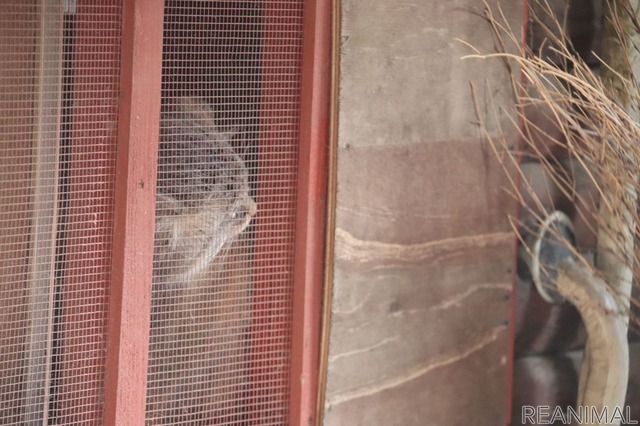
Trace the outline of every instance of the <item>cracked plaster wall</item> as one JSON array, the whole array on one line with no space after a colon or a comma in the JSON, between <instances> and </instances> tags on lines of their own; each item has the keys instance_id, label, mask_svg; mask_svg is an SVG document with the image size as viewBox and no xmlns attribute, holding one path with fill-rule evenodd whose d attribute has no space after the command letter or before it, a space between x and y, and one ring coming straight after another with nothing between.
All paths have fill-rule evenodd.
<instances>
[{"instance_id":1,"label":"cracked plaster wall","mask_svg":"<svg viewBox=\"0 0 640 426\"><path fill-rule=\"evenodd\" d=\"M499 104L510 105L506 72L499 61L475 61L459 59L470 51L455 39L467 40L486 52L493 51L493 37L482 17L482 3L475 0L399 0L390 2L370 0L342 0L341 67L334 293L333 298L324 425L504 425L507 418L507 371L514 237L506 215L515 213L515 205L502 188L508 186L506 176L488 144L479 137L468 82L475 84L483 107L490 96ZM522 1L505 1L500 3L510 24L519 29L523 14ZM507 129L512 110L497 121Z\"/></svg>"}]
</instances>

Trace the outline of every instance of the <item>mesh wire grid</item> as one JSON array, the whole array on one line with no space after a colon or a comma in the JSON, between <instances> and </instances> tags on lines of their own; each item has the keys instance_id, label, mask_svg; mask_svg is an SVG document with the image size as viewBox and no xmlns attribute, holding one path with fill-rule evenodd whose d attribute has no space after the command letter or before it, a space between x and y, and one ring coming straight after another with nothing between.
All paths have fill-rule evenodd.
<instances>
[{"instance_id":1,"label":"mesh wire grid","mask_svg":"<svg viewBox=\"0 0 640 426\"><path fill-rule=\"evenodd\" d=\"M303 0L291 1L167 1L165 5L162 111L159 165L147 409L147 424L242 424L279 425L287 423L291 332L293 257ZM119 1L78 2L75 10L64 10L63 0L30 0L5 4L0 17L0 210L0 424L101 424L102 413L108 292L110 271L121 37L121 6Z\"/></svg>"},{"instance_id":2,"label":"mesh wire grid","mask_svg":"<svg viewBox=\"0 0 640 426\"><path fill-rule=\"evenodd\" d=\"M287 424L293 280L293 258L302 29L302 0L290 1L166 1L165 8L162 109L160 131L151 329L147 400L147 424L233 424L280 425Z\"/></svg>"},{"instance_id":3,"label":"mesh wire grid","mask_svg":"<svg viewBox=\"0 0 640 426\"><path fill-rule=\"evenodd\" d=\"M121 8L118 1L103 1L96 5L78 4L76 11L64 10L63 0L4 2L0 15L0 192L0 405L0 424L100 424L102 415L108 288L110 269L118 87L120 59Z\"/></svg>"}]
</instances>

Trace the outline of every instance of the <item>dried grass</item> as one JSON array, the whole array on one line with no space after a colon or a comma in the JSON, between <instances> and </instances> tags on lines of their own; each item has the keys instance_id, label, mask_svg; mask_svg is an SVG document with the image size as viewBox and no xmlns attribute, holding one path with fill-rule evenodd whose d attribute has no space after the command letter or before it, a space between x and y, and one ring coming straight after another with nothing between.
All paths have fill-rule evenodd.
<instances>
[{"instance_id":1,"label":"dried grass","mask_svg":"<svg viewBox=\"0 0 640 426\"><path fill-rule=\"evenodd\" d=\"M548 45L536 52L522 43L518 32L510 28L504 15L499 8L494 11L485 3L485 17L495 36L496 52L484 53L465 43L473 52L464 59L503 61L509 72L516 114L511 120L509 133L518 132L522 144L517 150L509 149L505 129L490 133L488 123L498 122L497 117L511 115L489 99L487 106L479 107L475 86L471 87L476 106L477 124L482 135L489 141L506 170L519 170L523 159L531 158L541 165L567 198L586 204L600 201L600 209L594 212L578 211L584 221L592 227L590 231L611 239L610 255L633 273L633 286L638 288L640 273L639 227L640 219L636 194L640 193L640 126L638 122L640 99L638 84L631 71L629 54L622 55L622 64L610 65L600 58L600 72L595 71L574 54L563 23L554 18L552 8L547 4L541 9L546 16L530 16L544 30ZM522 212L539 224L551 213L529 183L520 180L510 171L508 192L521 204ZM622 49L632 55L639 49L629 41L629 31L640 35L640 25L626 2L617 2L620 6L610 14L609 26ZM577 192L573 175L552 152L562 152L583 167L598 196L596 200L581 199L584 195ZM562 135L558 138L546 133L547 145L541 146L536 139L547 131L531 120L525 112L531 108L545 108L549 119ZM590 265L581 253L575 252L579 260L608 283L614 283L618 279ZM630 312L628 297L613 284L612 292L617 295L622 312ZM520 235L532 226L512 220ZM629 327L640 331L640 319L632 316ZM542 51L552 54L560 60L551 61L544 57ZM629 226L631 233L625 237L624 226ZM632 305L639 306L640 300L631 300ZM623 224L622 228L611 223Z\"/></svg>"}]
</instances>

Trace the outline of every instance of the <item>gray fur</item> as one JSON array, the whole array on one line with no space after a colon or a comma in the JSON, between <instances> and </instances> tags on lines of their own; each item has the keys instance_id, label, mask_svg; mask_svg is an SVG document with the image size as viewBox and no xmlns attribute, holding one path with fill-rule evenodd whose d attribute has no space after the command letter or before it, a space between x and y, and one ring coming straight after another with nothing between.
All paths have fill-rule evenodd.
<instances>
[{"instance_id":1,"label":"gray fur","mask_svg":"<svg viewBox=\"0 0 640 426\"><path fill-rule=\"evenodd\" d=\"M154 262L154 283L165 283L175 286L189 285L203 272L225 244L231 241L245 229L256 212L256 204L249 195L248 172L244 162L229 143L234 132L224 132L214 124L213 114L206 106L191 98L183 98L175 105L163 109L159 154Z\"/></svg>"}]
</instances>

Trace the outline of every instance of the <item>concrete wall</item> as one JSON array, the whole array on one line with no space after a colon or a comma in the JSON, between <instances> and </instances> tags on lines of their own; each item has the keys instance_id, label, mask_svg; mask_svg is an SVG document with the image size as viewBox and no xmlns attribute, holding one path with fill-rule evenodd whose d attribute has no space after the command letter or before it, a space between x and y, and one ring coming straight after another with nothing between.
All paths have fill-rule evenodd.
<instances>
[{"instance_id":1,"label":"concrete wall","mask_svg":"<svg viewBox=\"0 0 640 426\"><path fill-rule=\"evenodd\" d=\"M464 61L460 58L470 50L454 39L464 39L487 52L493 51L494 42L488 25L482 18L482 3L476 0L400 0L394 1L342 0L342 20L337 215L332 312L324 425L498 425L506 423L508 361L514 237L506 216L515 213L515 204L502 189L508 185L506 175L492 151L473 123L475 117L469 82L476 84L481 108L486 110L488 97L509 108L510 95L506 72L500 61ZM519 30L523 16L522 0L501 2L510 25ZM498 120L517 139L510 125L508 113Z\"/></svg>"}]
</instances>

